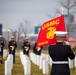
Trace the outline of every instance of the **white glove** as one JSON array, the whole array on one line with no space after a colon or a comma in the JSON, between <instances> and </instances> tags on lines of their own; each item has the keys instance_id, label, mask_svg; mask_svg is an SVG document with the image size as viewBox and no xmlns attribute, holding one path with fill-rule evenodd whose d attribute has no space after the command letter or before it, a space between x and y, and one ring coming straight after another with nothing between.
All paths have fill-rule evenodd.
<instances>
[{"instance_id":1,"label":"white glove","mask_svg":"<svg viewBox=\"0 0 76 75\"><path fill-rule=\"evenodd\" d=\"M37 51L40 51L41 48L39 47L38 46Z\"/></svg>"},{"instance_id":2,"label":"white glove","mask_svg":"<svg viewBox=\"0 0 76 75\"><path fill-rule=\"evenodd\" d=\"M69 45L71 44L67 41L65 41L66 46L67 45Z\"/></svg>"},{"instance_id":3,"label":"white glove","mask_svg":"<svg viewBox=\"0 0 76 75\"><path fill-rule=\"evenodd\" d=\"M24 47L27 52L29 49L29 47Z\"/></svg>"},{"instance_id":4,"label":"white glove","mask_svg":"<svg viewBox=\"0 0 76 75\"><path fill-rule=\"evenodd\" d=\"M9 46L12 48L13 51L15 47L13 46Z\"/></svg>"},{"instance_id":5,"label":"white glove","mask_svg":"<svg viewBox=\"0 0 76 75\"><path fill-rule=\"evenodd\" d=\"M1 48L3 46L1 45L0 45Z\"/></svg>"}]
</instances>

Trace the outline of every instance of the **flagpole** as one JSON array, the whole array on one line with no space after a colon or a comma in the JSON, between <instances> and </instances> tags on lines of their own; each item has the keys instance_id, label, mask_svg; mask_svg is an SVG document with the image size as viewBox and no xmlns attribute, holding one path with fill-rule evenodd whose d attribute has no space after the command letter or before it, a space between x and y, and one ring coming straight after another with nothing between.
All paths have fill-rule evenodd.
<instances>
[{"instance_id":1,"label":"flagpole","mask_svg":"<svg viewBox=\"0 0 76 75\"><path fill-rule=\"evenodd\" d=\"M60 11L63 16L64 13L64 11L63 13L64 9L65 8L61 7Z\"/></svg>"},{"instance_id":2,"label":"flagpole","mask_svg":"<svg viewBox=\"0 0 76 75\"><path fill-rule=\"evenodd\" d=\"M62 16L63 14L64 16L64 8L62 6L60 10ZM65 28L67 32L67 26L65 24ZM68 39L67 41L69 41ZM65 20L64 19L64 21L65 21Z\"/></svg>"}]
</instances>

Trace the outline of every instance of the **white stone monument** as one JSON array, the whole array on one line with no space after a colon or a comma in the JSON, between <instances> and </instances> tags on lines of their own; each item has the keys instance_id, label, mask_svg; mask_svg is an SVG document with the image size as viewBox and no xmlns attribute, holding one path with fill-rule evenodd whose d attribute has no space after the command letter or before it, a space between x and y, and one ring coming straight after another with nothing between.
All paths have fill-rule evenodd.
<instances>
[{"instance_id":1,"label":"white stone monument","mask_svg":"<svg viewBox=\"0 0 76 75\"><path fill-rule=\"evenodd\" d=\"M43 60L43 71L42 69L43 73L44 74L48 74L48 64L47 60Z\"/></svg>"},{"instance_id":2,"label":"white stone monument","mask_svg":"<svg viewBox=\"0 0 76 75\"><path fill-rule=\"evenodd\" d=\"M24 66L24 74L27 75L31 75L31 64L30 60L26 60Z\"/></svg>"},{"instance_id":3,"label":"white stone monument","mask_svg":"<svg viewBox=\"0 0 76 75\"><path fill-rule=\"evenodd\" d=\"M69 59L69 68L74 68L74 60Z\"/></svg>"}]
</instances>

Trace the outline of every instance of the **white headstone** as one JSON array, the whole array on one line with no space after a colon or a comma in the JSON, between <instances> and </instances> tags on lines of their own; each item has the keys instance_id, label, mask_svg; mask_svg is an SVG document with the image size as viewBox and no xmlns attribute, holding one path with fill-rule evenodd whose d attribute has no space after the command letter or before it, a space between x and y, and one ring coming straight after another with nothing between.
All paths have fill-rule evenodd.
<instances>
[{"instance_id":1,"label":"white headstone","mask_svg":"<svg viewBox=\"0 0 76 75\"><path fill-rule=\"evenodd\" d=\"M31 75L31 64L30 60L26 60L24 66L24 74L27 75Z\"/></svg>"},{"instance_id":2,"label":"white headstone","mask_svg":"<svg viewBox=\"0 0 76 75\"><path fill-rule=\"evenodd\" d=\"M38 65L37 64L37 55L35 53L34 58L34 64Z\"/></svg>"},{"instance_id":3,"label":"white headstone","mask_svg":"<svg viewBox=\"0 0 76 75\"><path fill-rule=\"evenodd\" d=\"M41 56L40 59L40 63L39 68L42 69L43 69L43 60L45 60L45 58Z\"/></svg>"},{"instance_id":4,"label":"white headstone","mask_svg":"<svg viewBox=\"0 0 76 75\"><path fill-rule=\"evenodd\" d=\"M35 64L35 58L36 60L35 55L34 53L30 56L32 56L31 59L34 64Z\"/></svg>"},{"instance_id":5,"label":"white headstone","mask_svg":"<svg viewBox=\"0 0 76 75\"><path fill-rule=\"evenodd\" d=\"M48 55L46 55L46 59L48 63L49 65L50 63L50 56Z\"/></svg>"},{"instance_id":6,"label":"white headstone","mask_svg":"<svg viewBox=\"0 0 76 75\"><path fill-rule=\"evenodd\" d=\"M69 68L74 68L74 60L69 59Z\"/></svg>"},{"instance_id":7,"label":"white headstone","mask_svg":"<svg viewBox=\"0 0 76 75\"><path fill-rule=\"evenodd\" d=\"M47 60L43 60L43 74L48 74L48 64Z\"/></svg>"},{"instance_id":8,"label":"white headstone","mask_svg":"<svg viewBox=\"0 0 76 75\"><path fill-rule=\"evenodd\" d=\"M37 55L37 66L41 65L40 64L40 57L41 56Z\"/></svg>"},{"instance_id":9,"label":"white headstone","mask_svg":"<svg viewBox=\"0 0 76 75\"><path fill-rule=\"evenodd\" d=\"M8 75L8 63L9 62L5 61L5 75Z\"/></svg>"},{"instance_id":10,"label":"white headstone","mask_svg":"<svg viewBox=\"0 0 76 75\"><path fill-rule=\"evenodd\" d=\"M52 58L50 56L50 66L52 66Z\"/></svg>"},{"instance_id":11,"label":"white headstone","mask_svg":"<svg viewBox=\"0 0 76 75\"><path fill-rule=\"evenodd\" d=\"M76 66L76 55L75 57L75 68Z\"/></svg>"},{"instance_id":12,"label":"white headstone","mask_svg":"<svg viewBox=\"0 0 76 75\"><path fill-rule=\"evenodd\" d=\"M5 58L8 54L7 50L4 49L3 52L3 58Z\"/></svg>"},{"instance_id":13,"label":"white headstone","mask_svg":"<svg viewBox=\"0 0 76 75\"><path fill-rule=\"evenodd\" d=\"M75 57L75 61L74 59L75 65L75 73L76 71L76 55Z\"/></svg>"}]
</instances>

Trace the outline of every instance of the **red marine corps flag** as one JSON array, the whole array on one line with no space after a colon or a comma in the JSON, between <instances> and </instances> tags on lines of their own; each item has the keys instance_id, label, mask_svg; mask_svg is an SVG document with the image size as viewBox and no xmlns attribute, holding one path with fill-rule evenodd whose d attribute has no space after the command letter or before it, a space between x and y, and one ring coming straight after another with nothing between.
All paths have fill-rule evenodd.
<instances>
[{"instance_id":1,"label":"red marine corps flag","mask_svg":"<svg viewBox=\"0 0 76 75\"><path fill-rule=\"evenodd\" d=\"M39 33L37 41L36 47L45 46L51 44L55 44L56 42L56 40L54 32L57 31L65 31L65 29L64 16L62 15L58 17L48 21L43 24Z\"/></svg>"}]
</instances>

